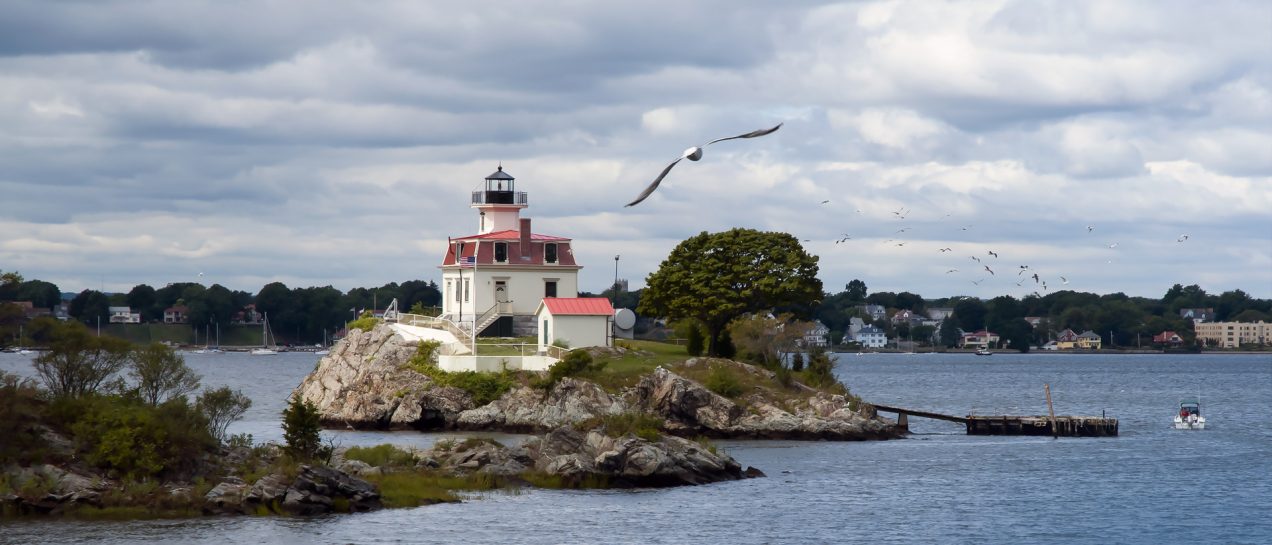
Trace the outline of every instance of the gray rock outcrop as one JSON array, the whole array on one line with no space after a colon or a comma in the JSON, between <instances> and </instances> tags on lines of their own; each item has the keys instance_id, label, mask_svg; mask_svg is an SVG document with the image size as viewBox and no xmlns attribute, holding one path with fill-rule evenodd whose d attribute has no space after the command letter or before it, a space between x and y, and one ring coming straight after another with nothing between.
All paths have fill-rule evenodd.
<instances>
[{"instance_id":1,"label":"gray rock outcrop","mask_svg":"<svg viewBox=\"0 0 1272 545\"><path fill-rule=\"evenodd\" d=\"M584 421L606 415L620 414L628 410L626 404L621 398L611 395L594 383L567 377L559 381L545 397L543 390L527 387L516 388L490 404L461 412L456 420L458 428L474 430L494 430L532 432L555 428Z\"/></svg>"},{"instance_id":2,"label":"gray rock outcrop","mask_svg":"<svg viewBox=\"0 0 1272 545\"><path fill-rule=\"evenodd\" d=\"M315 371L306 377L292 394L315 404L325 424L363 428L402 428L418 426L471 407L471 402L462 390L451 388L436 388L428 377L407 368L406 364L414 354L418 343L407 341L386 324L379 324L370 332L354 329L325 356L321 359Z\"/></svg>"},{"instance_id":3,"label":"gray rock outcrop","mask_svg":"<svg viewBox=\"0 0 1272 545\"><path fill-rule=\"evenodd\" d=\"M661 416L666 420L665 428L668 432L687 436L700 435L734 438L809 439L844 440L881 439L898 437L899 433L891 422L853 411L846 396L828 394L807 388L807 395L778 404L768 396L758 392L745 397L745 407L663 367L658 367L641 381L627 396L631 408ZM761 369L725 360L715 360L716 364L746 366L751 372L768 373ZM696 358L685 363L690 366L700 364L704 361Z\"/></svg>"}]
</instances>

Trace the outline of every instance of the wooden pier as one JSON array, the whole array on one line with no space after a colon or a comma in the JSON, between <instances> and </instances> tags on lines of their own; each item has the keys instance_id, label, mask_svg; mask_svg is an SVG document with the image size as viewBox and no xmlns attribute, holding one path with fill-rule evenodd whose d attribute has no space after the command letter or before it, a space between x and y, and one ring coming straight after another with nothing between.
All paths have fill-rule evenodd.
<instances>
[{"instance_id":1,"label":"wooden pier","mask_svg":"<svg viewBox=\"0 0 1272 545\"><path fill-rule=\"evenodd\" d=\"M1000 435L1086 437L1105 437L1118 435L1118 420L1114 418L1074 416L980 416L970 415L963 417L932 412L881 405L873 405L877 412L897 413L897 426L908 431L908 417L912 416L950 421L964 424L968 435Z\"/></svg>"}]
</instances>

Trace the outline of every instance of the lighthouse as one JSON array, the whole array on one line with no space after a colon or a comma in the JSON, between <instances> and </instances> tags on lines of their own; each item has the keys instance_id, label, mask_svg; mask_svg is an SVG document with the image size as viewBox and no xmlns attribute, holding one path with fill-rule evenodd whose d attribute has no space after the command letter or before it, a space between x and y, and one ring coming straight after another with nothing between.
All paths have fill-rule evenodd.
<instances>
[{"instance_id":1,"label":"lighthouse","mask_svg":"<svg viewBox=\"0 0 1272 545\"><path fill-rule=\"evenodd\" d=\"M521 216L521 211L529 206L527 192L517 190L515 178L500 167L485 178L483 188L472 192L470 205L477 213L475 234L451 237L441 265L443 294L442 317L458 324L468 325L484 336L517 336L536 334L535 312L543 298L576 298L578 291L578 272L582 267L575 261L570 238L532 232L530 218Z\"/></svg>"}]
</instances>

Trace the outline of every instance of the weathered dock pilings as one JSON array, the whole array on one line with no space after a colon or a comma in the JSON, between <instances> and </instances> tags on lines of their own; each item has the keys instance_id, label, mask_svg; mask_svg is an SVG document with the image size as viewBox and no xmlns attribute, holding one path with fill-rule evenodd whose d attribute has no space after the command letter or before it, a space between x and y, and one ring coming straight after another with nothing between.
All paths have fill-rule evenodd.
<instances>
[{"instance_id":1,"label":"weathered dock pilings","mask_svg":"<svg viewBox=\"0 0 1272 545\"><path fill-rule=\"evenodd\" d=\"M1055 416L1053 421L1047 416L970 416L965 419L967 435L1003 435L1089 437L1105 437L1118 435L1118 420L1113 418L1070 416Z\"/></svg>"}]
</instances>

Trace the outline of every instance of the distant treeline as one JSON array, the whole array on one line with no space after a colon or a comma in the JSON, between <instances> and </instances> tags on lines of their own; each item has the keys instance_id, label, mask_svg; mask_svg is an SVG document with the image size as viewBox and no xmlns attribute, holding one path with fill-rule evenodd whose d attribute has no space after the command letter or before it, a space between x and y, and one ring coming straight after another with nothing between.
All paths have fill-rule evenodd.
<instances>
[{"instance_id":1,"label":"distant treeline","mask_svg":"<svg viewBox=\"0 0 1272 545\"><path fill-rule=\"evenodd\" d=\"M69 317L93 326L99 318L103 326L109 322L109 306L126 306L140 315L143 322L163 321L165 309L177 306L187 307L187 323L193 327L224 325L243 319L244 308L254 304L257 312L267 313L271 330L283 340L299 343L314 343L322 340L325 332L330 336L363 310L384 309L395 297L403 312L418 304L426 308L440 305L441 295L435 281L412 280L399 284L395 282L372 288L359 287L343 292L330 286L301 288L289 288L281 282L268 283L255 294L226 288L218 284L206 287L197 283L175 283L157 289L145 284L136 285L127 293L106 294L96 290L84 290L71 299L68 308ZM5 344L18 334L18 326L27 320L21 308L3 302L30 301L36 309L52 309L62 302L62 294L54 284L38 280L24 280L18 273L0 273L0 344Z\"/></svg>"},{"instance_id":2,"label":"distant treeline","mask_svg":"<svg viewBox=\"0 0 1272 545\"><path fill-rule=\"evenodd\" d=\"M1159 299L1128 296L1120 292L1102 295L1064 290L1018 299L1005 295L986 300L967 297L928 299L910 292L881 292L868 294L864 282L854 279L843 292L826 296L817 310L817 316L832 332L841 334L848 328L850 319L855 316L886 330L890 336L910 336L916 340L925 339L934 332L927 326L916 326L914 331L907 331L908 325L894 327L891 320L872 320L864 314L861 305L870 304L885 307L889 317L904 309L925 315L930 308L953 308L952 320L946 320L940 333L941 344L951 345L957 328L967 331L987 329L1013 341L1013 347L1024 341L1039 346L1065 329L1081 332L1091 329L1112 346L1148 345L1152 336L1173 330L1190 343L1194 340L1193 321L1180 316L1180 309L1214 309L1209 321L1272 321L1272 300L1252 298L1242 290L1227 291L1217 295L1209 294L1198 285L1174 285ZM1037 328L1025 321L1024 317L1042 318Z\"/></svg>"}]
</instances>

